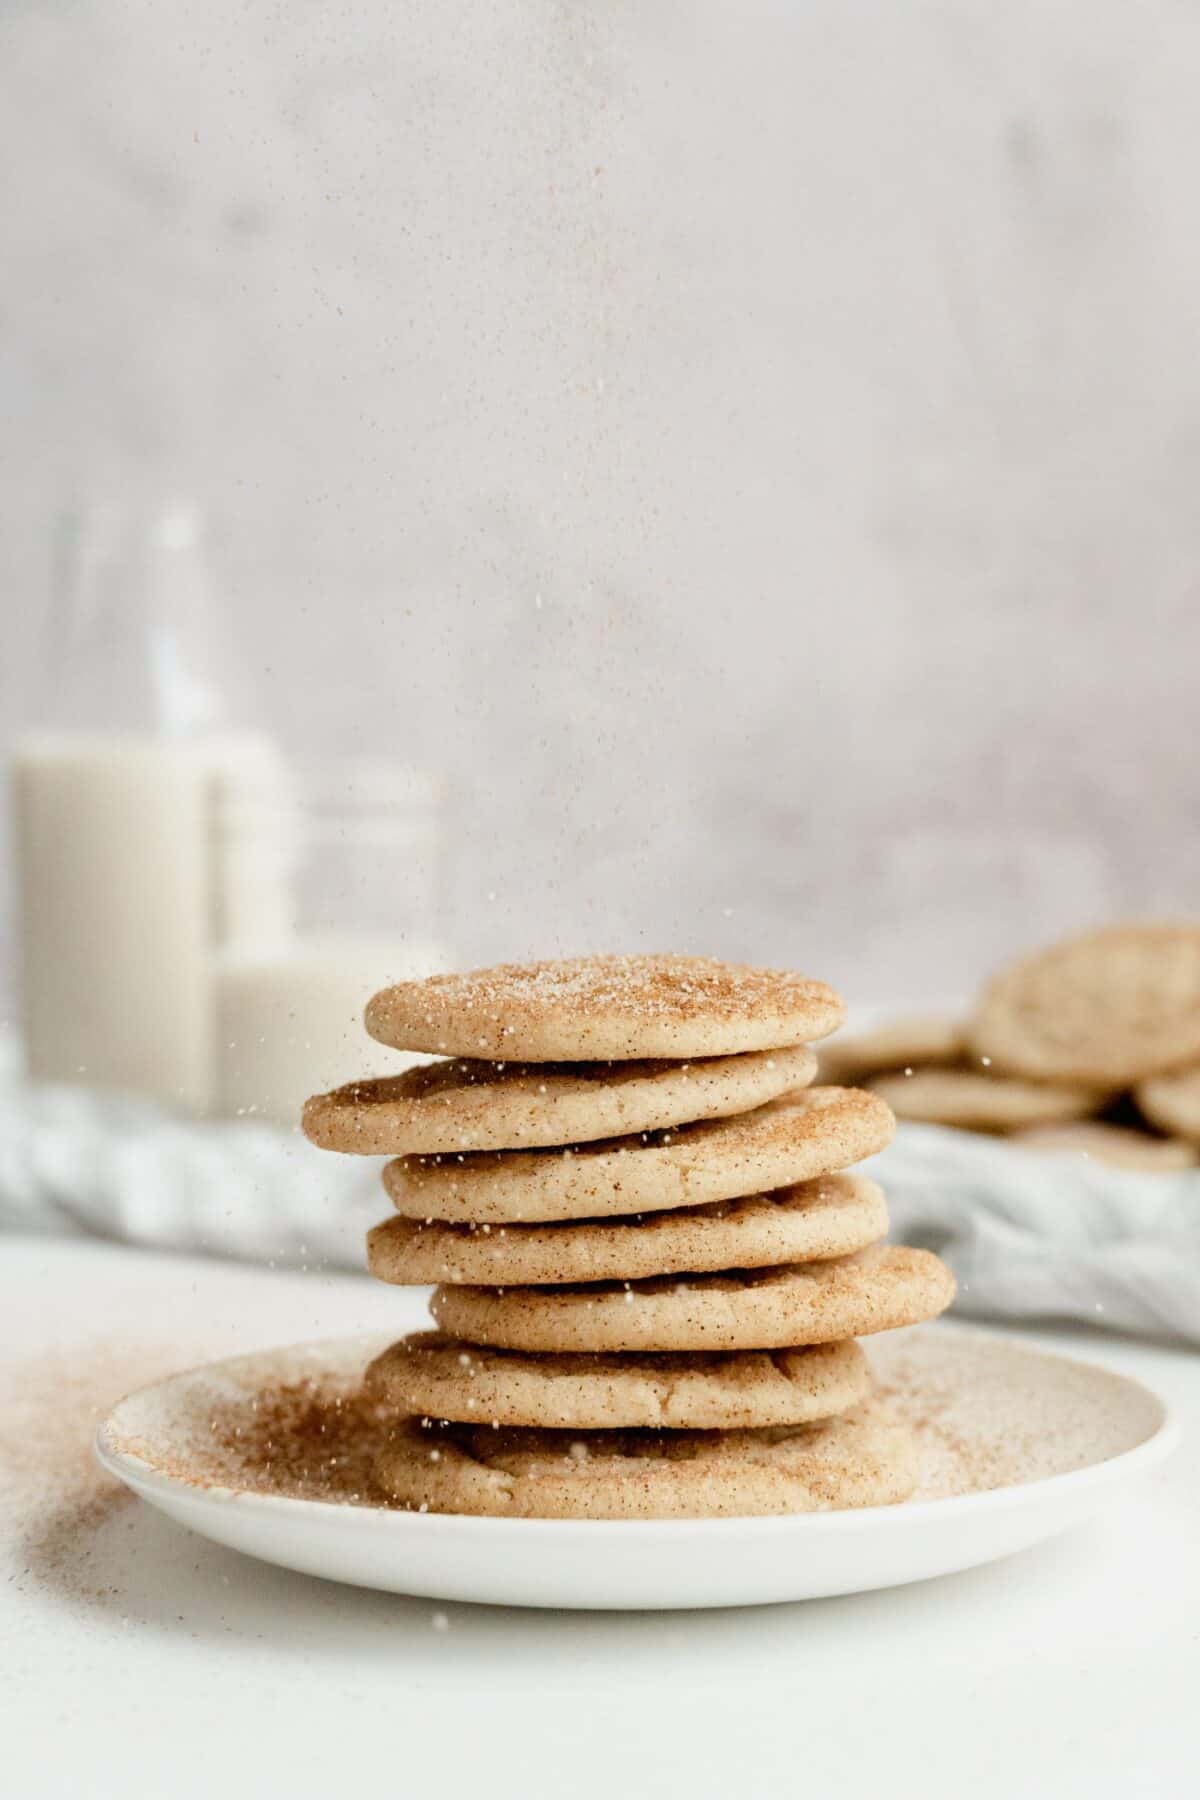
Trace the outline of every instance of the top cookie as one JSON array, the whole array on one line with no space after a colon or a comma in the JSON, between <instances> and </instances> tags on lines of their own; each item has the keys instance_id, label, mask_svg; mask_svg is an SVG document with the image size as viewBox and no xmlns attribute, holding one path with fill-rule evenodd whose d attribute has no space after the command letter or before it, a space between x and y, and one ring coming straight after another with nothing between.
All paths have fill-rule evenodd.
<instances>
[{"instance_id":1,"label":"top cookie","mask_svg":"<svg viewBox=\"0 0 1200 1800\"><path fill-rule=\"evenodd\" d=\"M1001 1069L1044 1079L1081 1082L1116 1089L1200 1057L1200 924L1142 924L1098 929L1024 959L995 976L985 991L971 1031L972 1049Z\"/></svg>"},{"instance_id":2,"label":"top cookie","mask_svg":"<svg viewBox=\"0 0 1200 1800\"><path fill-rule=\"evenodd\" d=\"M365 1025L371 1036L392 1047L454 1056L536 1062L708 1057L782 1048L823 1038L844 1020L844 1003L828 985L790 972L678 955L605 955L493 968L399 984L374 995L366 1008Z\"/></svg>"},{"instance_id":3,"label":"top cookie","mask_svg":"<svg viewBox=\"0 0 1200 1800\"><path fill-rule=\"evenodd\" d=\"M817 1059L804 1045L774 1051L680 1062L529 1064L452 1059L419 1066L395 1076L357 1081L305 1102L302 1126L309 1139L324 1149L365 1154L430 1154L559 1146L668 1128L679 1124L750 1111L811 1082Z\"/></svg>"}]
</instances>

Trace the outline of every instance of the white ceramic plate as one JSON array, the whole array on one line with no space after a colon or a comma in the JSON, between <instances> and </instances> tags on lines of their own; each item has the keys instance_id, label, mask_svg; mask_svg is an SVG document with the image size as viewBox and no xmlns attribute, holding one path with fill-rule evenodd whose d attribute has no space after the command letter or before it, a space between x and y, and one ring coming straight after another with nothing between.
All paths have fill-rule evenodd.
<instances>
[{"instance_id":1,"label":"white ceramic plate","mask_svg":"<svg viewBox=\"0 0 1200 1800\"><path fill-rule=\"evenodd\" d=\"M1142 1385L1099 1367L1031 1351L1003 1337L944 1324L875 1340L869 1351L880 1378L919 1430L925 1473L917 1498L897 1506L781 1517L684 1521L536 1521L414 1514L372 1504L295 1497L273 1473L240 1465L242 1434L269 1433L270 1396L280 1383L307 1384L331 1393L350 1392L365 1361L385 1340L360 1338L297 1346L210 1365L140 1391L121 1402L99 1430L96 1452L105 1468L170 1517L210 1539L263 1560L318 1576L392 1592L451 1600L543 1607L642 1609L704 1607L789 1601L902 1584L973 1567L1035 1544L1085 1519L1170 1450L1177 1434L1160 1399Z\"/></svg>"}]
</instances>

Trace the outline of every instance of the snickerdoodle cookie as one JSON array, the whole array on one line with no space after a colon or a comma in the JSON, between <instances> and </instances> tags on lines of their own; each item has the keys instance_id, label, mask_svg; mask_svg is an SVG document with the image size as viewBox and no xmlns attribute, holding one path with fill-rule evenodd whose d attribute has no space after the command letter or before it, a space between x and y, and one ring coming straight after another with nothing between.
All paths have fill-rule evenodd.
<instances>
[{"instance_id":1,"label":"snickerdoodle cookie","mask_svg":"<svg viewBox=\"0 0 1200 1800\"><path fill-rule=\"evenodd\" d=\"M1038 1127L1016 1133L1012 1140L1032 1150L1081 1155L1108 1166L1148 1172L1176 1170L1195 1166L1200 1160L1200 1149L1181 1138L1156 1137L1149 1133L1099 1120L1086 1120L1066 1125Z\"/></svg>"},{"instance_id":2,"label":"snickerdoodle cookie","mask_svg":"<svg viewBox=\"0 0 1200 1800\"><path fill-rule=\"evenodd\" d=\"M836 1037L821 1045L819 1081L848 1086L875 1075L932 1065L953 1064L965 1048L964 1028L960 1022L942 1016L921 1015L893 1019L870 1030Z\"/></svg>"},{"instance_id":3,"label":"snickerdoodle cookie","mask_svg":"<svg viewBox=\"0 0 1200 1800\"><path fill-rule=\"evenodd\" d=\"M898 1118L982 1131L1005 1132L1032 1125L1085 1118L1103 1104L1104 1096L1089 1088L1077 1086L1055 1086L967 1069L931 1069L878 1077L871 1084L872 1091L885 1100Z\"/></svg>"},{"instance_id":4,"label":"snickerdoodle cookie","mask_svg":"<svg viewBox=\"0 0 1200 1800\"><path fill-rule=\"evenodd\" d=\"M887 1207L881 1188L865 1176L832 1174L765 1194L630 1217L537 1224L467 1225L393 1217L368 1233L368 1268L376 1278L395 1283L545 1284L632 1279L661 1274L758 1267L779 1263L824 1260L849 1254L882 1238L887 1232Z\"/></svg>"},{"instance_id":5,"label":"snickerdoodle cookie","mask_svg":"<svg viewBox=\"0 0 1200 1800\"><path fill-rule=\"evenodd\" d=\"M969 1035L974 1053L991 1058L998 1068L1034 1078L1078 1082L1116 1090L1200 1058L1200 924L1125 924L1092 931L1029 956L996 975L986 988Z\"/></svg>"},{"instance_id":6,"label":"snickerdoodle cookie","mask_svg":"<svg viewBox=\"0 0 1200 1800\"><path fill-rule=\"evenodd\" d=\"M373 996L364 1016L369 1035L392 1047L454 1056L540 1062L712 1057L800 1044L826 1036L842 1023L845 1005L828 985L794 973L683 955L603 955L498 967L398 984Z\"/></svg>"},{"instance_id":7,"label":"snickerdoodle cookie","mask_svg":"<svg viewBox=\"0 0 1200 1800\"><path fill-rule=\"evenodd\" d=\"M1193 1067L1145 1080L1136 1087L1134 1097L1141 1112L1149 1121L1166 1131L1175 1133L1195 1144L1200 1144L1200 1067Z\"/></svg>"},{"instance_id":8,"label":"snickerdoodle cookie","mask_svg":"<svg viewBox=\"0 0 1200 1800\"><path fill-rule=\"evenodd\" d=\"M357 1081L310 1099L304 1107L303 1128L309 1139L324 1149L363 1154L420 1154L558 1146L672 1127L682 1123L745 1112L810 1083L817 1067L814 1053L804 1046L682 1062L504 1064L457 1058L421 1065L395 1076Z\"/></svg>"},{"instance_id":9,"label":"snickerdoodle cookie","mask_svg":"<svg viewBox=\"0 0 1200 1800\"><path fill-rule=\"evenodd\" d=\"M910 1496L919 1477L916 1445L910 1429L893 1418L885 1402L871 1400L838 1418L805 1425L730 1432L613 1431L581 1433L449 1425L429 1427L407 1420L378 1458L376 1476L383 1489L409 1509L523 1518L662 1519L778 1514L890 1504Z\"/></svg>"},{"instance_id":10,"label":"snickerdoodle cookie","mask_svg":"<svg viewBox=\"0 0 1200 1800\"><path fill-rule=\"evenodd\" d=\"M386 1166L383 1182L402 1217L492 1224L592 1218L694 1206L780 1188L843 1168L885 1147L894 1132L894 1117L880 1097L857 1089L815 1088L734 1118L703 1121L664 1132L555 1149L399 1158Z\"/></svg>"},{"instance_id":11,"label":"snickerdoodle cookie","mask_svg":"<svg viewBox=\"0 0 1200 1800\"><path fill-rule=\"evenodd\" d=\"M740 1429L799 1424L845 1412L865 1399L872 1388L869 1367L861 1348L851 1341L783 1351L719 1354L659 1354L553 1355L489 1349L426 1331L400 1341L369 1365L366 1378L367 1392L409 1414L472 1423L579 1429L658 1427L701 1429Z\"/></svg>"},{"instance_id":12,"label":"snickerdoodle cookie","mask_svg":"<svg viewBox=\"0 0 1200 1800\"><path fill-rule=\"evenodd\" d=\"M950 1304L956 1287L950 1271L933 1253L901 1247L877 1246L838 1260L721 1273L563 1287L438 1286L430 1305L438 1326L449 1335L503 1348L555 1352L668 1350L673 1351L767 1349L830 1342L897 1328L934 1317Z\"/></svg>"}]
</instances>

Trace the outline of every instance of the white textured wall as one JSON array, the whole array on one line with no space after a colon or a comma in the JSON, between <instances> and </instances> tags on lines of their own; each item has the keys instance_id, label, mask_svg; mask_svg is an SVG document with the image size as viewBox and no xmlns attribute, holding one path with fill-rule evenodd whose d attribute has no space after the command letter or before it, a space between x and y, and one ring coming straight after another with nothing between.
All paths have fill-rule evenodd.
<instances>
[{"instance_id":1,"label":"white textured wall","mask_svg":"<svg viewBox=\"0 0 1200 1800\"><path fill-rule=\"evenodd\" d=\"M675 944L799 962L871 1000L956 990L1012 945L1121 908L1196 909L1200 889L1200 789L1196 753L1200 644L1200 111L1200 11L1164 1L727 4L727 0L370 0L337 9L319 0L82 0L0 13L0 579L4 729L34 717L49 519L66 493L158 479L202 494L222 526L222 569L266 717L293 747L389 750L448 768L461 792L454 932L469 957L559 945Z\"/></svg>"}]
</instances>

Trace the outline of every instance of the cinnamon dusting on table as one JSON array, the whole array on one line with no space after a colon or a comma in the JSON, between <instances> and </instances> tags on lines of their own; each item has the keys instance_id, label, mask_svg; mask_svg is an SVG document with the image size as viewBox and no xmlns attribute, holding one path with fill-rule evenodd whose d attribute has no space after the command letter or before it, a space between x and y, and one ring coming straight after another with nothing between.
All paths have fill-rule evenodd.
<instances>
[{"instance_id":1,"label":"cinnamon dusting on table","mask_svg":"<svg viewBox=\"0 0 1200 1800\"><path fill-rule=\"evenodd\" d=\"M111 1599L113 1591L96 1580L96 1542L102 1531L134 1505L134 1495L99 1469L91 1449L97 1426L124 1393L172 1372L188 1355L178 1347L124 1345L105 1341L10 1364L0 1377L0 1539L8 1550L15 1582L41 1581L76 1602L95 1603Z\"/></svg>"}]
</instances>

